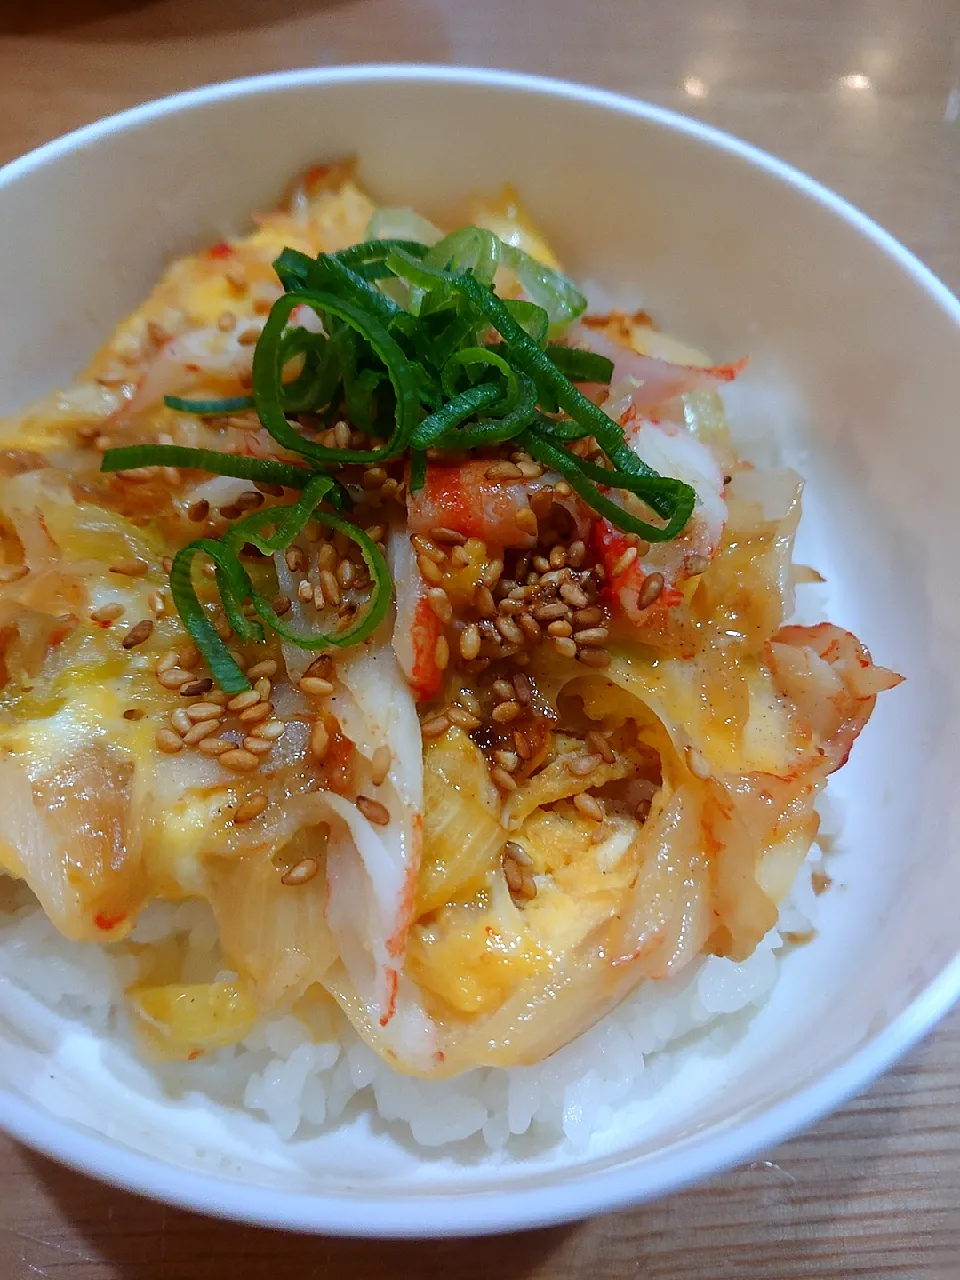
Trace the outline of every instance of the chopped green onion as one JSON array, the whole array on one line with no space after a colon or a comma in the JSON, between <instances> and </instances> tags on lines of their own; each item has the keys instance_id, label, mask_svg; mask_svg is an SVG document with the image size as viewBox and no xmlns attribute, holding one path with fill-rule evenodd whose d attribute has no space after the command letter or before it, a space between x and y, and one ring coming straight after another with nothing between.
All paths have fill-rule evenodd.
<instances>
[{"instance_id":1,"label":"chopped green onion","mask_svg":"<svg viewBox=\"0 0 960 1280\"><path fill-rule=\"evenodd\" d=\"M316 462L377 463L402 455L420 418L417 371L396 341L377 318L329 293L298 292L285 294L273 306L254 351L252 376L254 399L262 424L279 444ZM321 446L309 441L287 421L281 378L283 364L282 337L291 313L299 305L307 305L321 317L335 317L365 339L384 365L396 396L395 424L387 441L380 449L364 450L338 449Z\"/></svg>"},{"instance_id":2,"label":"chopped green onion","mask_svg":"<svg viewBox=\"0 0 960 1280\"><path fill-rule=\"evenodd\" d=\"M392 595L389 569L381 551L365 532L336 515L318 508L329 495L334 482L323 474L314 474L295 503L289 506L259 509L233 524L220 540L198 539L178 551L171 573L171 594L183 622L224 692L235 693L251 687L201 606L192 579L192 563L197 554L205 554L214 561L221 602L231 626L241 639L263 640L263 626L244 615L243 605L248 599L258 617L284 639L309 650L346 647L361 642L378 627L386 615ZM269 601L256 590L238 555L248 542L266 555L285 551L312 518L356 541L371 578L370 600L353 625L338 632L301 632L282 621Z\"/></svg>"},{"instance_id":3,"label":"chopped green onion","mask_svg":"<svg viewBox=\"0 0 960 1280\"><path fill-rule=\"evenodd\" d=\"M175 411L202 416L217 416L240 412L254 408L253 396L230 397L217 399L185 399L177 396L169 395L164 397L164 405Z\"/></svg>"},{"instance_id":4,"label":"chopped green onion","mask_svg":"<svg viewBox=\"0 0 960 1280\"><path fill-rule=\"evenodd\" d=\"M103 456L101 472L108 473L137 469L144 466L169 466L202 471L302 490L316 472L298 465L211 450L197 449L173 445L144 444L110 449Z\"/></svg>"},{"instance_id":5,"label":"chopped green onion","mask_svg":"<svg viewBox=\"0 0 960 1280\"><path fill-rule=\"evenodd\" d=\"M552 364L571 381L610 384L614 367L613 362L603 355L594 352L554 343L547 346L546 353Z\"/></svg>"}]
</instances>

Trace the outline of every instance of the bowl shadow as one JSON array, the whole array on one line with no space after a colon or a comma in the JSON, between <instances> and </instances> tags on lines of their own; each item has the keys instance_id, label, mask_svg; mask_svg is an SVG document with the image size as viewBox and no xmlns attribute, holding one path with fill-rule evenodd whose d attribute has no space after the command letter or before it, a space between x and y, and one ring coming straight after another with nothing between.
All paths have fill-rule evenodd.
<instances>
[{"instance_id":1,"label":"bowl shadow","mask_svg":"<svg viewBox=\"0 0 960 1280\"><path fill-rule=\"evenodd\" d=\"M204 1280L223 1276L235 1280L272 1280L285 1275L305 1280L347 1276L352 1280L431 1280L455 1276L460 1280L519 1280L548 1273L547 1261L577 1227L558 1227L499 1237L421 1241L375 1241L306 1235L242 1225L159 1204L114 1187L103 1185L30 1151L24 1162L66 1229L41 1241L21 1235L22 1280L45 1274L51 1262L62 1267L69 1257L103 1266L103 1275L114 1280ZM21 1273L3 1270L4 1280L21 1280ZM0 1236L0 1264L4 1261Z\"/></svg>"}]
</instances>

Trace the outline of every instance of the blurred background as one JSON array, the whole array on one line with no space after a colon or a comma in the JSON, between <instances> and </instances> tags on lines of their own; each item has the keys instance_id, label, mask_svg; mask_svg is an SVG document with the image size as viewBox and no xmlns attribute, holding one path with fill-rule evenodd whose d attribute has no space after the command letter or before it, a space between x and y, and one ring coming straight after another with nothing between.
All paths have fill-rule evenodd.
<instances>
[{"instance_id":1,"label":"blurred background","mask_svg":"<svg viewBox=\"0 0 960 1280\"><path fill-rule=\"evenodd\" d=\"M946 277L960 226L958 116L960 112L960 6L956 0L241 0L7 0L0 8L0 158L9 157L63 130L132 103L210 81L291 67L363 61L425 61L497 66L595 83L689 112L780 154L861 203Z\"/></svg>"},{"instance_id":2,"label":"blurred background","mask_svg":"<svg viewBox=\"0 0 960 1280\"><path fill-rule=\"evenodd\" d=\"M960 0L3 0L0 4L0 163L80 124L143 100L215 80L293 67L375 61L408 61L496 66L593 83L689 113L776 153L850 198L921 256L955 291L960 290ZM4 1280L179 1280L349 1277L358 1280L501 1277L505 1280L756 1278L960 1277L960 1016L954 1015L901 1065L848 1108L749 1166L640 1210L572 1227L482 1242L388 1245L302 1239L207 1221L98 1186L0 1139L0 1277Z\"/></svg>"}]
</instances>

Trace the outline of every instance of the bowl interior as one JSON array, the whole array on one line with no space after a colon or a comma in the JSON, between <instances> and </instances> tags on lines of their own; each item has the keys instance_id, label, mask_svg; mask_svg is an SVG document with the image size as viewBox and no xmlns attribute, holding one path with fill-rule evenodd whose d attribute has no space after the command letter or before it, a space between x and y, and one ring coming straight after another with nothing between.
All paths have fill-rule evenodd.
<instances>
[{"instance_id":1,"label":"bowl interior","mask_svg":"<svg viewBox=\"0 0 960 1280\"><path fill-rule=\"evenodd\" d=\"M695 126L612 99L503 77L380 70L275 78L144 110L11 167L0 178L0 241L7 246L0 290L4 314L18 318L0 331L1 411L68 380L122 315L137 303L170 257L245 227L250 211L270 205L294 171L319 159L358 154L363 178L382 199L442 217L469 195L512 180L572 274L639 297L664 328L726 359L749 353L751 366L729 401L735 430L752 457L783 457L809 479L798 556L827 575L830 618L862 635L877 660L906 674L908 682L882 703L832 791L842 807L843 823L815 943L787 955L773 997L724 1057L691 1061L658 1105L629 1116L616 1141L575 1167L566 1157L517 1163L413 1158L380 1133L354 1131L324 1146L299 1190L353 1198L352 1228L403 1230L403 1201L417 1196L422 1228L458 1230L545 1220L654 1192L733 1158L856 1085L937 1013L948 991L924 992L958 953L960 865L954 855L960 734L955 667L960 617L952 582L957 521L952 489L956 362L960 345L957 305L903 252L814 188ZM329 1228L339 1225L321 1201L294 1197L283 1152L204 1128L196 1107L142 1101L131 1087L120 1112L107 1092L86 1118L115 1134L154 1154L250 1184L273 1184L274 1199L202 1180L177 1193L163 1167L99 1144L0 1095L0 1117L39 1143L121 1181L254 1217ZM110 1062L92 1050L73 1065L93 1090L109 1076Z\"/></svg>"}]
</instances>

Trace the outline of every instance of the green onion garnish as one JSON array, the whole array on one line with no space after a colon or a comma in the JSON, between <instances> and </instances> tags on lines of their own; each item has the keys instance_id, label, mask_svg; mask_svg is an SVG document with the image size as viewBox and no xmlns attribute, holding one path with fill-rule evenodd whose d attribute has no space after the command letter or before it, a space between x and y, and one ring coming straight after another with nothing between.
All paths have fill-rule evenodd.
<instances>
[{"instance_id":1,"label":"green onion garnish","mask_svg":"<svg viewBox=\"0 0 960 1280\"><path fill-rule=\"evenodd\" d=\"M630 449L622 428L577 389L576 382L609 383L614 367L606 357L555 341L587 305L571 282L485 230L468 226L429 246L408 240L376 239L314 258L288 247L273 264L285 292L273 306L253 351L252 395L219 399L166 397L165 404L180 412L211 417L254 409L268 434L299 461L260 459L211 450L148 444L111 449L103 456L102 471L113 472L155 465L201 470L301 492L292 504L265 505L238 520L218 539L201 538L180 549L173 562L170 591L183 622L224 691L237 694L250 686L201 604L193 579L193 560L202 554L213 562L217 592L231 628L241 640L263 640L266 628L303 649L342 648L363 641L382 623L389 606L392 584L383 555L365 533L341 514L352 504L348 492L329 472L343 466L370 465L408 456L410 489L415 492L426 482L427 450L462 452L514 440L546 467L560 474L590 507L618 528L651 541L668 541L682 532L697 497L689 484L657 474ZM251 578L239 554L249 544L266 556L287 550L310 521L319 522L357 543L370 576L370 595L354 620L340 631L300 631L279 615ZM370 447L335 448L317 443L314 429L343 415ZM493 282L505 268L523 286L526 300L500 299ZM665 523L653 524L613 499L614 490L638 498ZM566 446L593 436L603 457L581 458ZM300 306L318 316L320 333L290 322ZM292 361L299 361L295 377L286 376Z\"/></svg>"}]
</instances>

